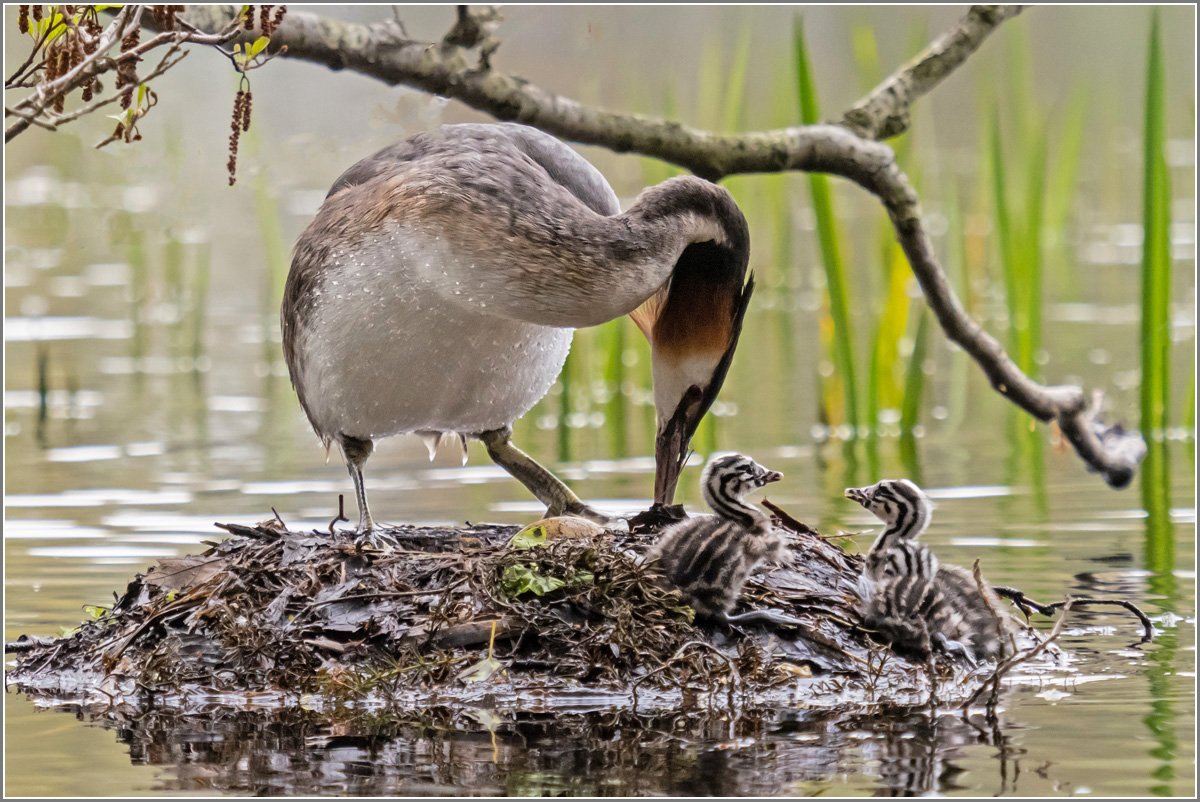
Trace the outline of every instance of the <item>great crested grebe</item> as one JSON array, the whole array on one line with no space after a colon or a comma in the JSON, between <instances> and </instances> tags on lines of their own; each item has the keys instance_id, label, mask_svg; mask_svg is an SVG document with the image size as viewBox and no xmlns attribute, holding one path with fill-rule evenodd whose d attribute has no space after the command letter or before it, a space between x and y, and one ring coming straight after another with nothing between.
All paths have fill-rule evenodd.
<instances>
[{"instance_id":1,"label":"great crested grebe","mask_svg":"<svg viewBox=\"0 0 1200 802\"><path fill-rule=\"evenodd\" d=\"M765 468L747 456L736 454L715 458L706 466L701 479L701 492L715 515L686 519L669 527L647 555L646 562L660 572L669 585L679 590L700 619L728 623L745 623L753 621L770 621L776 623L799 623L775 610L757 610L732 616L728 613L735 606L750 572L762 562L792 563L792 554L775 533L769 516L743 500L746 494L782 478L782 474Z\"/></svg>"},{"instance_id":2,"label":"great crested grebe","mask_svg":"<svg viewBox=\"0 0 1200 802\"><path fill-rule=\"evenodd\" d=\"M355 164L336 181L295 248L281 311L284 353L301 406L324 445L338 444L355 484L361 538L375 529L364 489L363 468L377 438L416 432L434 444L445 438L482 440L492 458L548 506L548 515L572 514L607 520L511 442L511 424L547 393L563 367L575 328L596 325L629 313L650 342L657 424L655 502L670 504L695 429L721 387L734 352L754 282L747 275L749 236L746 221L727 190L696 177L679 176L647 189L625 213L600 172L562 142L533 128L505 123L442 126L439 133L414 135Z\"/></svg>"},{"instance_id":3,"label":"great crested grebe","mask_svg":"<svg viewBox=\"0 0 1200 802\"><path fill-rule=\"evenodd\" d=\"M1014 623L990 588L981 591L972 573L956 565L940 564L933 552L916 540L929 524L933 507L923 492L910 480L885 480L869 487L846 489L845 494L882 520L886 526L866 555L865 576L869 589L860 611L867 626L877 631L897 649L924 659L935 645L949 654L973 663L1000 657L1015 629Z\"/></svg>"}]
</instances>

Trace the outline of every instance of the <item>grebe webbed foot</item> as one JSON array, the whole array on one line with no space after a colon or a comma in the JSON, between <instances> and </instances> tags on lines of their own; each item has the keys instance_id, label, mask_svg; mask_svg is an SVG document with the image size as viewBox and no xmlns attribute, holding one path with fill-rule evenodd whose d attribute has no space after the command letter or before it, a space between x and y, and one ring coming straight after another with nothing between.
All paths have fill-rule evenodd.
<instances>
[{"instance_id":1,"label":"grebe webbed foot","mask_svg":"<svg viewBox=\"0 0 1200 802\"><path fill-rule=\"evenodd\" d=\"M547 505L547 517L572 515L585 518L601 524L608 524L613 520L582 502L569 487L543 466L511 443L512 428L507 426L502 428L479 434L479 438L484 444L492 460L524 485L538 500Z\"/></svg>"},{"instance_id":2,"label":"grebe webbed foot","mask_svg":"<svg viewBox=\"0 0 1200 802\"><path fill-rule=\"evenodd\" d=\"M972 668L976 667L977 662L974 656L968 648L959 641L949 639L943 632L936 632L933 636L933 641L941 647L942 651L953 658L961 660L965 662Z\"/></svg>"},{"instance_id":3,"label":"grebe webbed foot","mask_svg":"<svg viewBox=\"0 0 1200 802\"><path fill-rule=\"evenodd\" d=\"M354 541L357 549L391 550L399 547L400 543L385 530L378 527L371 521L371 528L366 530L357 530L354 534Z\"/></svg>"}]
</instances>

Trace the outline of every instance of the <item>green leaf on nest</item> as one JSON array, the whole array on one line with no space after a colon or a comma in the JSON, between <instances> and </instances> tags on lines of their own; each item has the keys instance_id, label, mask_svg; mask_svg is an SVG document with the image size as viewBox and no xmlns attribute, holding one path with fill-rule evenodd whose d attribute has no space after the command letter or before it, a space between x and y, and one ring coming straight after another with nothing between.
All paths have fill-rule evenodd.
<instances>
[{"instance_id":1,"label":"green leaf on nest","mask_svg":"<svg viewBox=\"0 0 1200 802\"><path fill-rule=\"evenodd\" d=\"M564 581L556 577L549 576L539 573L534 565L517 564L507 567L501 579L501 589L508 595L514 597L531 592L538 596L542 596L567 585Z\"/></svg>"},{"instance_id":2,"label":"green leaf on nest","mask_svg":"<svg viewBox=\"0 0 1200 802\"><path fill-rule=\"evenodd\" d=\"M545 545L547 538L547 532L545 526L535 524L526 527L513 536L509 546L516 550L524 550L539 546Z\"/></svg>"}]
</instances>

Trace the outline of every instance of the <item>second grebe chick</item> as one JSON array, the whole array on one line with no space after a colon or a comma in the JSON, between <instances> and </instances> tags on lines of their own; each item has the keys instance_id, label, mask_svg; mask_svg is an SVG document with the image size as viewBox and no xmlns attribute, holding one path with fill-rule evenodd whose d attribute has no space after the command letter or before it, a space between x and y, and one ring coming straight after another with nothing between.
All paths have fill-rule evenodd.
<instances>
[{"instance_id":1,"label":"second grebe chick","mask_svg":"<svg viewBox=\"0 0 1200 802\"><path fill-rule=\"evenodd\" d=\"M846 489L845 496L857 502L887 524L866 555L865 575L870 589L860 611L866 624L892 643L894 649L926 658L934 645L971 663L999 657L1004 647L1000 637L1008 638L1014 626L997 596L988 589L981 593L972 573L958 566L939 564L935 554L917 540L930 522L932 506L922 490L909 480L885 480L869 487Z\"/></svg>"},{"instance_id":2,"label":"second grebe chick","mask_svg":"<svg viewBox=\"0 0 1200 802\"><path fill-rule=\"evenodd\" d=\"M746 494L782 478L781 472L768 470L745 455L729 455L714 459L706 466L701 479L702 494L715 515L690 518L669 527L647 555L647 562L654 564L669 584L680 590L699 619L730 623L769 621L777 623L797 623L777 611L761 610L729 616L751 571L763 561L791 563L791 553L775 533L769 515L742 500Z\"/></svg>"}]
</instances>

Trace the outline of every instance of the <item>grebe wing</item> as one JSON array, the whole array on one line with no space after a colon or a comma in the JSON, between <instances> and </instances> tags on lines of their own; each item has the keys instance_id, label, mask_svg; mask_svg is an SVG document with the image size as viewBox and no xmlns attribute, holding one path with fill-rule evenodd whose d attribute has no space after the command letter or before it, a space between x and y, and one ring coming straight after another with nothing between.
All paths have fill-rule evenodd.
<instances>
[{"instance_id":1,"label":"grebe wing","mask_svg":"<svg viewBox=\"0 0 1200 802\"><path fill-rule=\"evenodd\" d=\"M397 166L433 155L449 147L478 147L489 140L506 139L545 170L551 180L563 187L598 215L612 216L620 213L617 196L602 174L589 162L560 140L535 128L513 123L443 125L437 134L419 134L392 144L353 165L336 180L326 196L331 196L348 187L366 183L379 175L395 170Z\"/></svg>"}]
</instances>

